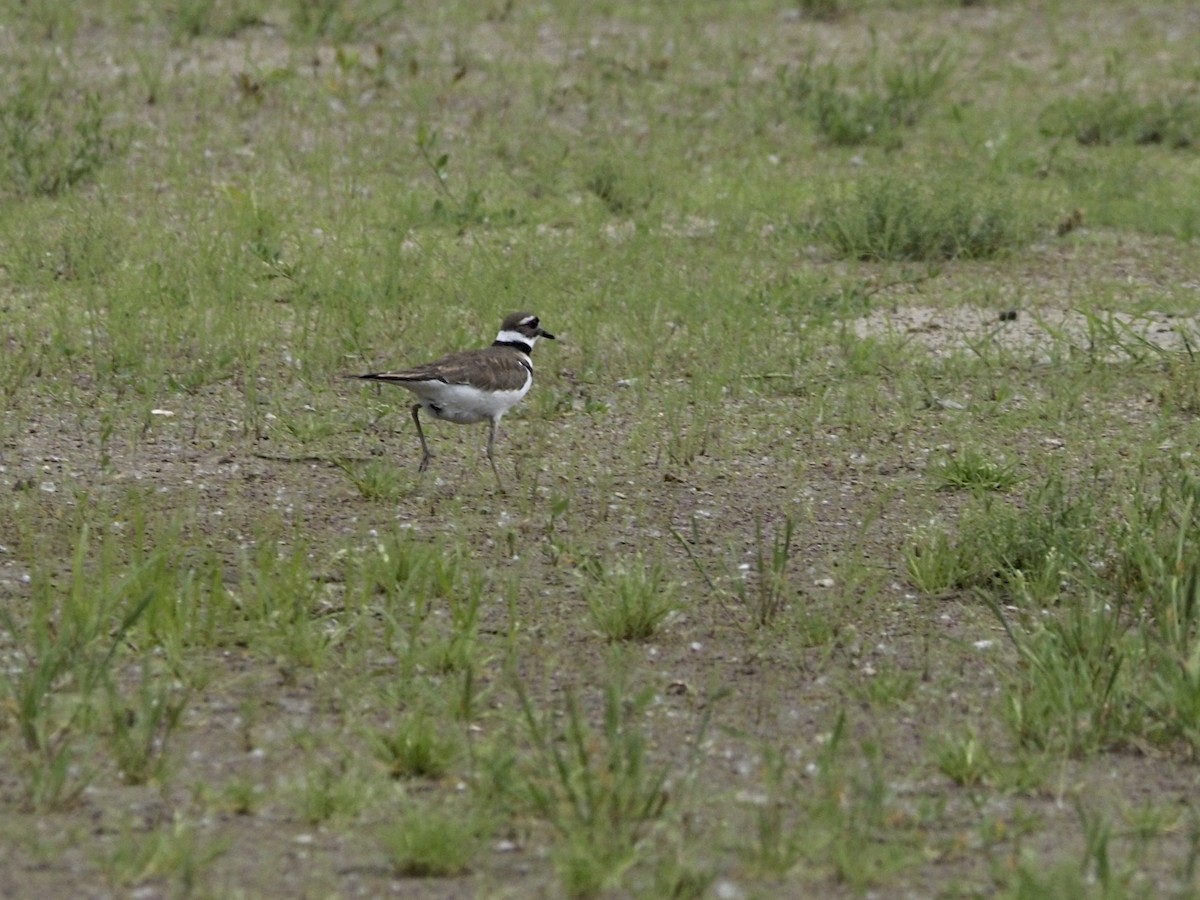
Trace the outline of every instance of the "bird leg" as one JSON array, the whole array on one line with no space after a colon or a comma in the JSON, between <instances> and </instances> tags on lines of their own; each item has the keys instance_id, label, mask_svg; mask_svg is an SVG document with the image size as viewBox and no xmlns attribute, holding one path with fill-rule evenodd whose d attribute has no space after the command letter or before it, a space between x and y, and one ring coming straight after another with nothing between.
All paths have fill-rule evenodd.
<instances>
[{"instance_id":1,"label":"bird leg","mask_svg":"<svg viewBox=\"0 0 1200 900\"><path fill-rule=\"evenodd\" d=\"M493 451L495 438L497 430L497 420L490 420L489 433L486 452L501 493L505 493L503 484L493 457Z\"/></svg>"},{"instance_id":2,"label":"bird leg","mask_svg":"<svg viewBox=\"0 0 1200 900\"><path fill-rule=\"evenodd\" d=\"M423 473L427 469L430 461L434 455L429 449L422 428L419 418L419 411L421 408L421 404L413 404L412 411L412 416L416 425L418 435L422 446L423 454L418 471Z\"/></svg>"}]
</instances>

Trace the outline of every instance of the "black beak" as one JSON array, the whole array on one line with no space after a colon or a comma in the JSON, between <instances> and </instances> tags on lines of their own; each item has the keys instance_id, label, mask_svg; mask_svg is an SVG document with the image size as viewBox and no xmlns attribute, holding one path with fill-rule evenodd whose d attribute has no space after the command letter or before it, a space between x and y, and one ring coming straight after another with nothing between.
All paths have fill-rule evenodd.
<instances>
[{"instance_id":1,"label":"black beak","mask_svg":"<svg viewBox=\"0 0 1200 900\"><path fill-rule=\"evenodd\" d=\"M545 338L553 340L556 339L554 335L540 328L539 327L538 332L539 336Z\"/></svg>"}]
</instances>

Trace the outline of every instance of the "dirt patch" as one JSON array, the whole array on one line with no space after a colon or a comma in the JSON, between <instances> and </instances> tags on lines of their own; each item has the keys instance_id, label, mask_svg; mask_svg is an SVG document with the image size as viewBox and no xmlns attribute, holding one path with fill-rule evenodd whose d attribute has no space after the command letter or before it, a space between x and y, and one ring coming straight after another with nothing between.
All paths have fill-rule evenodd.
<instances>
[{"instance_id":1,"label":"dirt patch","mask_svg":"<svg viewBox=\"0 0 1200 900\"><path fill-rule=\"evenodd\" d=\"M1107 361L1144 357L1147 352L1180 353L1200 347L1200 318L1153 311L1137 314L1120 311L1089 312L1054 307L1001 311L969 306L949 309L917 306L905 306L876 311L851 323L854 333L863 338L895 337L927 349L936 356L1003 351L1045 365L1070 352L1085 351Z\"/></svg>"}]
</instances>

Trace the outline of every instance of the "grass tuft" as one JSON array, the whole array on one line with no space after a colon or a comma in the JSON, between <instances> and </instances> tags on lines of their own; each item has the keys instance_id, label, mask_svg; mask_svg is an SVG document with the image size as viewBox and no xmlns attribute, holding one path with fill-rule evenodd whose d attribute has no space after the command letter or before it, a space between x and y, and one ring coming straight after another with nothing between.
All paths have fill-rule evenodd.
<instances>
[{"instance_id":1,"label":"grass tuft","mask_svg":"<svg viewBox=\"0 0 1200 900\"><path fill-rule=\"evenodd\" d=\"M538 712L520 682L516 684L525 733L532 745L533 755L518 777L515 789L522 804L553 827L557 837L553 853L565 890L572 896L589 896L621 884L627 872L641 858L641 842L665 813L669 797L666 785L671 769L650 764L644 718L653 693L644 690L632 696L626 694L623 675L618 669L604 685L602 728L592 731L576 695L568 692L560 726L556 715Z\"/></svg>"},{"instance_id":2,"label":"grass tuft","mask_svg":"<svg viewBox=\"0 0 1200 900\"><path fill-rule=\"evenodd\" d=\"M405 472L393 460L372 460L359 464L353 464L344 460L334 460L335 464L347 477L361 496L366 500L385 503L398 501L408 488L408 479Z\"/></svg>"},{"instance_id":3,"label":"grass tuft","mask_svg":"<svg viewBox=\"0 0 1200 900\"><path fill-rule=\"evenodd\" d=\"M845 258L869 261L913 262L958 259L987 259L1021 247L1032 235L1012 195L990 187L962 183L953 176L935 179L924 176L917 179L873 176L828 195L819 205L817 233Z\"/></svg>"},{"instance_id":4,"label":"grass tuft","mask_svg":"<svg viewBox=\"0 0 1200 900\"><path fill-rule=\"evenodd\" d=\"M653 184L646 176L643 169L617 157L606 157L597 161L585 179L585 187L600 200L613 216L627 217L646 208L653 198Z\"/></svg>"},{"instance_id":5,"label":"grass tuft","mask_svg":"<svg viewBox=\"0 0 1200 900\"><path fill-rule=\"evenodd\" d=\"M458 755L457 742L443 736L433 722L424 716L418 715L404 718L393 729L377 731L372 738L376 757L384 764L392 778L440 778L448 772Z\"/></svg>"},{"instance_id":6,"label":"grass tuft","mask_svg":"<svg viewBox=\"0 0 1200 900\"><path fill-rule=\"evenodd\" d=\"M186 693L164 682L162 674L152 672L152 661L148 659L142 663L142 672L132 702L125 699L111 680L107 687L109 720L111 724L109 742L114 760L123 779L130 784L142 784L152 780L161 780L167 771L170 745L178 730L189 699Z\"/></svg>"},{"instance_id":7,"label":"grass tuft","mask_svg":"<svg viewBox=\"0 0 1200 900\"><path fill-rule=\"evenodd\" d=\"M311 825L317 825L352 818L361 813L371 798L371 787L355 772L342 763L316 763L290 785L290 800L303 821Z\"/></svg>"},{"instance_id":8,"label":"grass tuft","mask_svg":"<svg viewBox=\"0 0 1200 900\"><path fill-rule=\"evenodd\" d=\"M874 45L867 62L847 70L831 63L819 64L809 63L798 72L785 77L786 92L827 141L840 146L856 146L872 142L892 148L901 144L901 130L914 127L952 78L955 66L945 42L938 42L928 46L914 47L898 61L881 62L881 51Z\"/></svg>"},{"instance_id":9,"label":"grass tuft","mask_svg":"<svg viewBox=\"0 0 1200 900\"><path fill-rule=\"evenodd\" d=\"M599 631L610 641L644 641L654 637L663 623L678 607L676 586L668 580L664 566L659 562L648 562L638 554L628 563L598 574L585 589L585 596L593 622Z\"/></svg>"},{"instance_id":10,"label":"grass tuft","mask_svg":"<svg viewBox=\"0 0 1200 900\"><path fill-rule=\"evenodd\" d=\"M921 589L934 592L949 588L983 588L1029 604L1054 602L1068 585L1094 585L1098 572L1086 562L1100 546L1095 530L1097 511L1091 503L1074 495L1061 478L1051 477L1038 488L1022 504L1010 503L988 491L974 494L953 531L942 526L918 530L906 554L909 573Z\"/></svg>"},{"instance_id":11,"label":"grass tuft","mask_svg":"<svg viewBox=\"0 0 1200 900\"><path fill-rule=\"evenodd\" d=\"M200 879L229 848L230 843L227 839L209 837L196 825L177 816L167 827L148 832L126 825L98 862L104 877L112 886L127 889L165 882L171 889L169 893L183 895L191 893Z\"/></svg>"},{"instance_id":12,"label":"grass tuft","mask_svg":"<svg viewBox=\"0 0 1200 900\"><path fill-rule=\"evenodd\" d=\"M948 455L935 465L933 470L941 488L952 490L987 491L1003 492L1021 482L1012 462L994 460L978 448L968 447Z\"/></svg>"},{"instance_id":13,"label":"grass tuft","mask_svg":"<svg viewBox=\"0 0 1200 900\"><path fill-rule=\"evenodd\" d=\"M1061 137L1072 137L1083 146L1107 146L1115 144L1160 145L1176 150L1194 147L1200 139L1200 100L1192 92L1142 101L1123 86L1118 85L1098 94L1081 96L1056 102L1045 108L1039 117L1039 126L1043 134Z\"/></svg>"},{"instance_id":14,"label":"grass tuft","mask_svg":"<svg viewBox=\"0 0 1200 900\"><path fill-rule=\"evenodd\" d=\"M939 770L960 786L969 787L983 784L992 771L993 765L987 744L974 729L968 729L962 733L943 736L936 744L934 759Z\"/></svg>"},{"instance_id":15,"label":"grass tuft","mask_svg":"<svg viewBox=\"0 0 1200 900\"><path fill-rule=\"evenodd\" d=\"M476 813L453 806L449 807L425 803L402 813L398 820L383 827L377 835L388 863L396 876L414 878L448 878L461 876L469 872L481 848L484 832Z\"/></svg>"},{"instance_id":16,"label":"grass tuft","mask_svg":"<svg viewBox=\"0 0 1200 900\"><path fill-rule=\"evenodd\" d=\"M52 63L42 60L11 74L0 92L0 192L19 196L38 195L54 197L93 177L100 168L117 154L120 143L100 94L75 83Z\"/></svg>"}]
</instances>

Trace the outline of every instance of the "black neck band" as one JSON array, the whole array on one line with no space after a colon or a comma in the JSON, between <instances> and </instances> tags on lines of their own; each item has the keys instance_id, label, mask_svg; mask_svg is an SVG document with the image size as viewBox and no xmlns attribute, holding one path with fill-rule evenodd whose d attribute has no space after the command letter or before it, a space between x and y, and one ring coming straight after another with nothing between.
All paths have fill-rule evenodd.
<instances>
[{"instance_id":1,"label":"black neck band","mask_svg":"<svg viewBox=\"0 0 1200 900\"><path fill-rule=\"evenodd\" d=\"M532 349L532 345L524 342L516 341L502 341L496 340L492 346L513 348L526 354L530 354Z\"/></svg>"}]
</instances>

